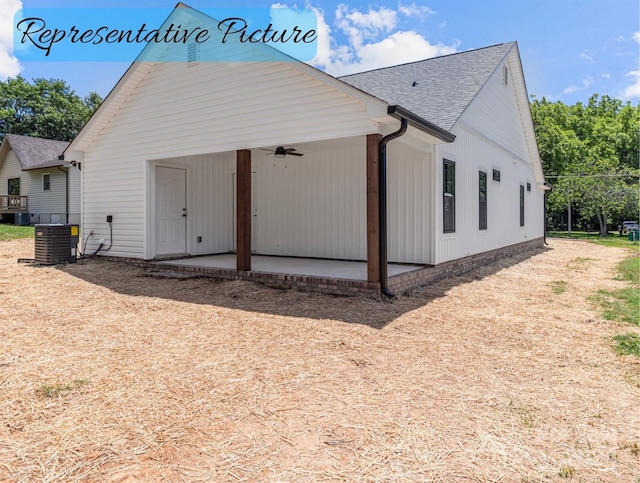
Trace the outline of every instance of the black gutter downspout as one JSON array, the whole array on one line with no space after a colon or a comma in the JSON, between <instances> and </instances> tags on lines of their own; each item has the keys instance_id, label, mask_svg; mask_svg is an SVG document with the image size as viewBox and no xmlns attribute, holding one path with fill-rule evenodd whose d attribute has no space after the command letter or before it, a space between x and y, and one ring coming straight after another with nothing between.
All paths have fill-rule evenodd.
<instances>
[{"instance_id":1,"label":"black gutter downspout","mask_svg":"<svg viewBox=\"0 0 640 483\"><path fill-rule=\"evenodd\" d=\"M69 200L69 173L68 169L64 170L58 166L57 169L65 173L66 185L66 213L65 215L66 219L65 223L68 224L69 222L70 198Z\"/></svg>"},{"instance_id":2,"label":"black gutter downspout","mask_svg":"<svg viewBox=\"0 0 640 483\"><path fill-rule=\"evenodd\" d=\"M543 228L544 226L543 235L544 245L548 245L547 238L547 197L550 191L552 190L552 186L548 183L544 183L545 189L543 197L544 201L544 213Z\"/></svg>"},{"instance_id":3,"label":"black gutter downspout","mask_svg":"<svg viewBox=\"0 0 640 483\"><path fill-rule=\"evenodd\" d=\"M388 142L403 135L406 131L408 126L408 122L406 118L400 117L401 125L398 130L383 137L379 143L379 184L378 188L379 194L379 248L380 252L379 265L379 270L381 289L382 294L389 298L395 298L395 295L387 288L387 264L388 260L387 251L387 198L386 189L387 185L386 174L386 160L387 162L386 146Z\"/></svg>"}]
</instances>

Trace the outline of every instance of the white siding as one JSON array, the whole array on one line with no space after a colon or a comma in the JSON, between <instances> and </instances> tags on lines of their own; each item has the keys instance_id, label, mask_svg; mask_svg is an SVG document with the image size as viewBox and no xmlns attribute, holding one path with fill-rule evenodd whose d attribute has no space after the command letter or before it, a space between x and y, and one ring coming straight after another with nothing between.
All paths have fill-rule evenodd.
<instances>
[{"instance_id":1,"label":"white siding","mask_svg":"<svg viewBox=\"0 0 640 483\"><path fill-rule=\"evenodd\" d=\"M68 168L69 170L70 195L69 222L75 224L80 223L81 203L81 171L77 166Z\"/></svg>"},{"instance_id":2,"label":"white siding","mask_svg":"<svg viewBox=\"0 0 640 483\"><path fill-rule=\"evenodd\" d=\"M149 158L180 156L301 142L375 132L375 125L366 117L366 106L353 98L337 91L302 73L285 63L258 62L250 64L203 63L192 68L180 63L167 63L155 65L144 81L133 93L126 104L102 134L101 138L118 139L118 150L130 152L130 147L143 148Z\"/></svg>"},{"instance_id":3,"label":"white siding","mask_svg":"<svg viewBox=\"0 0 640 483\"><path fill-rule=\"evenodd\" d=\"M530 123L528 111L523 114L516 92L516 83L522 82L521 78L513 75L520 70L517 52L513 51L506 60L509 74L507 85L503 81L503 63L499 66L462 115L452 131L457 137L454 143L437 146L435 160L437 178L434 216L436 220L436 242L435 259L438 263L522 242L543 236L543 217L544 191L538 187L530 157L530 149L525 134ZM456 232L443 235L442 191L443 158L456 162ZM479 171L487 172L487 230L479 230L479 190L478 183ZM525 185L525 226L520 228L519 205L519 185ZM492 181L492 169L499 169L501 173L501 183ZM527 182L531 184L531 192L526 191Z\"/></svg>"},{"instance_id":4,"label":"white siding","mask_svg":"<svg viewBox=\"0 0 640 483\"><path fill-rule=\"evenodd\" d=\"M28 194L29 211L32 215L32 221L37 223L41 222L45 223L54 222L66 222L66 174L55 167L51 168L32 170L23 172L23 175L30 178L30 190ZM46 191L43 190L43 174L50 174L50 190Z\"/></svg>"},{"instance_id":5,"label":"white siding","mask_svg":"<svg viewBox=\"0 0 640 483\"><path fill-rule=\"evenodd\" d=\"M82 164L83 180L83 208L82 221L83 233L88 234L93 230L94 236L89 238L87 250L92 252L97 246L96 242L103 237L109 243L109 227L105 220L107 215L113 215L113 246L108 255L118 256L143 258L145 253L144 238L144 230L146 217L145 210L146 205L145 201L146 165L145 161L131 162L124 153L119 153L112 157L108 155L109 151L96 150L85 154L85 158Z\"/></svg>"},{"instance_id":6,"label":"white siding","mask_svg":"<svg viewBox=\"0 0 640 483\"><path fill-rule=\"evenodd\" d=\"M84 232L94 231L96 240L101 237L108 238L107 214L113 214L114 245L109 255L143 258L154 257L152 246L145 237L149 210L147 191L151 186L146 164L148 160L223 152L255 147L270 147L330 138L339 138L375 132L377 126L369 119L365 104L332 88L284 63L257 62L249 64L204 63L192 67L179 63L167 63L154 66L120 109L106 124L95 142L85 148L83 165L84 187ZM361 258L363 249L351 247L340 256ZM279 250L277 241L267 233L264 238L268 250ZM358 226L349 230L357 232Z\"/></svg>"},{"instance_id":7,"label":"white siding","mask_svg":"<svg viewBox=\"0 0 640 483\"><path fill-rule=\"evenodd\" d=\"M252 152L252 164L256 171L257 221L257 252L264 254L362 260L366 260L366 159L365 136L347 141L329 141L320 147L302 147L298 150L304 153L303 157L289 157L278 159L261 151Z\"/></svg>"},{"instance_id":8,"label":"white siding","mask_svg":"<svg viewBox=\"0 0 640 483\"><path fill-rule=\"evenodd\" d=\"M457 137L455 143L438 147L436 159L437 182L436 197L436 240L437 246L436 263L442 262L537 238L543 236L543 190L538 188L530 165L514 160L511 154L482 139L465 128L460 126L453 129ZM456 162L456 232L451 234L442 234L442 158ZM481 170L487 173L488 230L479 230L478 172ZM519 227L519 184L525 185L525 227ZM500 183L492 181L492 172L493 168L501 170L501 179ZM526 192L526 182L531 183L531 192Z\"/></svg>"},{"instance_id":9,"label":"white siding","mask_svg":"<svg viewBox=\"0 0 640 483\"><path fill-rule=\"evenodd\" d=\"M28 195L31 185L31 180L27 173L21 171L21 167L14 151L10 149L8 152L4 162L0 168L0 194L8 194L8 179L15 178L19 178L21 179L20 183L21 195Z\"/></svg>"},{"instance_id":10,"label":"white siding","mask_svg":"<svg viewBox=\"0 0 640 483\"><path fill-rule=\"evenodd\" d=\"M432 163L430 154L404 144L401 139L389 142L387 152L387 205L388 219L387 223L388 245L388 258L389 262L431 263L431 256L433 232L431 211L432 207Z\"/></svg>"},{"instance_id":11,"label":"white siding","mask_svg":"<svg viewBox=\"0 0 640 483\"><path fill-rule=\"evenodd\" d=\"M503 81L503 70L504 64L500 65L465 111L461 121L472 131L480 133L489 141L499 146L504 150L510 152L512 156L529 163L529 154L525 136L524 123L519 109L512 75L512 67L507 60L509 76L507 86ZM509 58L517 57L515 51Z\"/></svg>"},{"instance_id":12,"label":"white siding","mask_svg":"<svg viewBox=\"0 0 640 483\"><path fill-rule=\"evenodd\" d=\"M230 178L231 168L235 163L235 153L226 153L215 155L202 155L167 159L151 163L152 176L155 180L154 166L183 167L187 169L187 250L191 255L196 255L227 252L231 250L232 204ZM150 209L150 217L155 216L154 209ZM151 208L155 205L153 198L150 202ZM196 241L198 237L202 238L201 242Z\"/></svg>"}]
</instances>

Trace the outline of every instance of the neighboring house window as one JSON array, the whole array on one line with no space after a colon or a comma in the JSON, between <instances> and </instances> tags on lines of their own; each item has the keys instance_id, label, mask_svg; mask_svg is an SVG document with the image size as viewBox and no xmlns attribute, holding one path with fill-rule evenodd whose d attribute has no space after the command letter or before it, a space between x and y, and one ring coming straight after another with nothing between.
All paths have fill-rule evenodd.
<instances>
[{"instance_id":1,"label":"neighboring house window","mask_svg":"<svg viewBox=\"0 0 640 483\"><path fill-rule=\"evenodd\" d=\"M8 190L7 194L10 195L20 195L20 178L9 178L8 181Z\"/></svg>"},{"instance_id":2,"label":"neighboring house window","mask_svg":"<svg viewBox=\"0 0 640 483\"><path fill-rule=\"evenodd\" d=\"M492 176L493 181L500 182L501 178L501 174L499 170L495 169L493 169Z\"/></svg>"},{"instance_id":3,"label":"neighboring house window","mask_svg":"<svg viewBox=\"0 0 640 483\"><path fill-rule=\"evenodd\" d=\"M480 171L479 174L479 230L487 230L487 173Z\"/></svg>"},{"instance_id":4,"label":"neighboring house window","mask_svg":"<svg viewBox=\"0 0 640 483\"><path fill-rule=\"evenodd\" d=\"M520 185L520 226L525 226L525 187L522 185Z\"/></svg>"},{"instance_id":5,"label":"neighboring house window","mask_svg":"<svg viewBox=\"0 0 640 483\"><path fill-rule=\"evenodd\" d=\"M50 178L50 174L48 173L46 173L42 175L43 183L43 191L50 191L51 189Z\"/></svg>"},{"instance_id":6,"label":"neighboring house window","mask_svg":"<svg viewBox=\"0 0 640 483\"><path fill-rule=\"evenodd\" d=\"M444 233L451 233L455 232L455 163L445 159L443 166L443 229Z\"/></svg>"}]
</instances>

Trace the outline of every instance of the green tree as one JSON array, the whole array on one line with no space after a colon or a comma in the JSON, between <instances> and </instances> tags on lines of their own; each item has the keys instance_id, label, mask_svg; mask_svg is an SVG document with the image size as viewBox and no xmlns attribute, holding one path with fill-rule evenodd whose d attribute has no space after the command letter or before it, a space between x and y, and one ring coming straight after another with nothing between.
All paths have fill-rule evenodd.
<instances>
[{"instance_id":1,"label":"green tree","mask_svg":"<svg viewBox=\"0 0 640 483\"><path fill-rule=\"evenodd\" d=\"M585 220L597 219L601 236L606 236L608 223L625 218L638 219L638 174L640 126L640 108L613 98L594 94L586 105L581 103L569 106L559 102L550 102L545 99L532 101L532 112L544 173L554 187L549 197L550 211L561 212L571 203Z\"/></svg>"},{"instance_id":2,"label":"green tree","mask_svg":"<svg viewBox=\"0 0 640 483\"><path fill-rule=\"evenodd\" d=\"M0 83L0 142L6 133L17 134L68 141L72 140L93 113L99 106L102 100L98 94L94 92L83 98L77 95L63 80L35 78L32 83L19 76Z\"/></svg>"}]
</instances>

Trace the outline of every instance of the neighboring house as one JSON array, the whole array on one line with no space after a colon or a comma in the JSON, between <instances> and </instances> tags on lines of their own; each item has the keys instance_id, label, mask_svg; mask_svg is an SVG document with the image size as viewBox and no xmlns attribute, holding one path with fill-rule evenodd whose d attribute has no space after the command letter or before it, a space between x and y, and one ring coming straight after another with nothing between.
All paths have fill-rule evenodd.
<instances>
[{"instance_id":1,"label":"neighboring house","mask_svg":"<svg viewBox=\"0 0 640 483\"><path fill-rule=\"evenodd\" d=\"M22 218L23 214L29 214L22 224L51 223L80 223L80 171L78 167L59 159L69 143L65 141L59 141L12 134L6 134L0 146L0 216L4 220L12 220L17 216Z\"/></svg>"},{"instance_id":2,"label":"neighboring house","mask_svg":"<svg viewBox=\"0 0 640 483\"><path fill-rule=\"evenodd\" d=\"M402 290L494 259L542 245L545 188L518 48L514 42L338 78L299 62L200 62L191 55L188 62L134 63L65 152L65 159L83 163L83 231L92 233L87 250L111 243L111 249L101 255L149 260L237 252L235 266L220 275L250 279L256 255L367 261L360 285L350 282L344 292L370 291ZM412 265L415 270L403 276L387 277L387 262ZM309 276L288 285L299 287L315 283ZM177 8L181 15L200 15L189 8ZM322 291L329 283L326 278L315 280ZM397 132L393 141L382 137ZM293 156L287 147L305 156Z\"/></svg>"}]
</instances>

